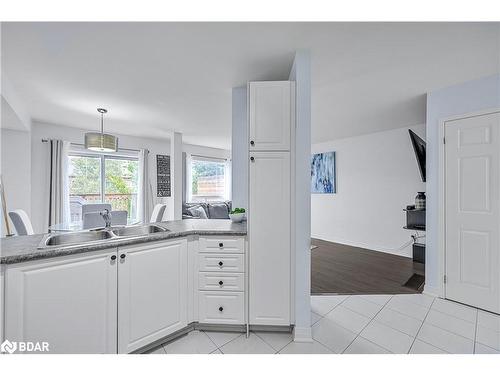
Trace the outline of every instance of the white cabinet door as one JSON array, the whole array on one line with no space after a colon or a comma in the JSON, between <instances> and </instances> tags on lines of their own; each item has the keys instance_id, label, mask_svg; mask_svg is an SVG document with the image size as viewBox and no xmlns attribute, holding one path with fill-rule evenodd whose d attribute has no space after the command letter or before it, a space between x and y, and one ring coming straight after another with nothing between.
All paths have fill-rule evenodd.
<instances>
[{"instance_id":1,"label":"white cabinet door","mask_svg":"<svg viewBox=\"0 0 500 375\"><path fill-rule=\"evenodd\" d=\"M500 314L500 113L474 116L445 123L446 177L446 232L446 256L446 298L495 312Z\"/></svg>"},{"instance_id":2,"label":"white cabinet door","mask_svg":"<svg viewBox=\"0 0 500 375\"><path fill-rule=\"evenodd\" d=\"M265 82L249 82L249 90L249 150L252 151L280 150L285 151L290 150L291 118L292 118L292 94L291 89L292 83L289 81L269 81Z\"/></svg>"},{"instance_id":3,"label":"white cabinet door","mask_svg":"<svg viewBox=\"0 0 500 375\"><path fill-rule=\"evenodd\" d=\"M250 185L248 226L249 238L249 316L250 324L275 325L290 325L290 267L291 260L290 237L290 156L288 152L257 152L251 153L250 172Z\"/></svg>"},{"instance_id":4,"label":"white cabinet door","mask_svg":"<svg viewBox=\"0 0 500 375\"><path fill-rule=\"evenodd\" d=\"M187 325L187 243L186 239L157 242L147 245L126 247L119 249L118 286L119 301L118 314L118 341L119 353L128 353L136 350L182 328Z\"/></svg>"},{"instance_id":5,"label":"white cabinet door","mask_svg":"<svg viewBox=\"0 0 500 375\"><path fill-rule=\"evenodd\" d=\"M17 264L8 267L6 271L5 338L11 341L49 342L49 353L117 353L117 327L116 323L117 305L117 260L111 260L112 255L116 258L116 249L99 252Z\"/></svg>"}]
</instances>

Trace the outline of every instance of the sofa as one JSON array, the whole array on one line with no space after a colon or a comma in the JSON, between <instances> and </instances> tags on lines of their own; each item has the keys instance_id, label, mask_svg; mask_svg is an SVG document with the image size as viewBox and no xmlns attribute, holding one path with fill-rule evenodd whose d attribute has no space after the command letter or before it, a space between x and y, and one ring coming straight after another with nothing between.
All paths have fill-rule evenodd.
<instances>
[{"instance_id":1,"label":"sofa","mask_svg":"<svg viewBox=\"0 0 500 375\"><path fill-rule=\"evenodd\" d=\"M229 219L229 214L232 209L232 201L219 201L221 202L199 203L183 203L182 209L183 219Z\"/></svg>"}]
</instances>

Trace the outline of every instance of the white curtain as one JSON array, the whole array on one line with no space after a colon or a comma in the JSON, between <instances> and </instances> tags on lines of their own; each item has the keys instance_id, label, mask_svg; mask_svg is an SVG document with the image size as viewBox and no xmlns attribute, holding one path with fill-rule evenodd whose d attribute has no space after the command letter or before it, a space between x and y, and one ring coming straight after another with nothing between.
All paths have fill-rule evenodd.
<instances>
[{"instance_id":1,"label":"white curtain","mask_svg":"<svg viewBox=\"0 0 500 375\"><path fill-rule=\"evenodd\" d=\"M61 223L65 224L70 222L69 182L68 173L69 154L70 142L59 140L50 140L49 165L50 165L49 192L49 218L48 222L49 226Z\"/></svg>"},{"instance_id":2,"label":"white curtain","mask_svg":"<svg viewBox=\"0 0 500 375\"><path fill-rule=\"evenodd\" d=\"M185 191L186 198L186 202L191 203L193 198L192 195L192 164L193 160L191 154L186 154L186 193Z\"/></svg>"},{"instance_id":3,"label":"white curtain","mask_svg":"<svg viewBox=\"0 0 500 375\"><path fill-rule=\"evenodd\" d=\"M227 159L224 164L225 168L224 175L224 188L225 186L224 198L227 202L232 200L232 165L231 160Z\"/></svg>"},{"instance_id":4,"label":"white curtain","mask_svg":"<svg viewBox=\"0 0 500 375\"><path fill-rule=\"evenodd\" d=\"M153 197L151 193L151 188L149 180L149 176L148 161L149 151L145 149L141 149L139 152L139 170L138 193L138 217L141 222L146 223L150 221L150 215L152 211L152 201Z\"/></svg>"}]
</instances>

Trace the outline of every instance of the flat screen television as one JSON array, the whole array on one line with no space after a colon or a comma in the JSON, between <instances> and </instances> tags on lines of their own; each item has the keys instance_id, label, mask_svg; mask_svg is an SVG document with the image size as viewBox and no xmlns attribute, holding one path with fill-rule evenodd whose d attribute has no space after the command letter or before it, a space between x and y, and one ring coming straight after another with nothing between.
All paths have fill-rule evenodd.
<instances>
[{"instance_id":1,"label":"flat screen television","mask_svg":"<svg viewBox=\"0 0 500 375\"><path fill-rule=\"evenodd\" d=\"M416 158L422 181L426 183L426 142L421 138L417 134L410 129L409 132L414 151Z\"/></svg>"}]
</instances>

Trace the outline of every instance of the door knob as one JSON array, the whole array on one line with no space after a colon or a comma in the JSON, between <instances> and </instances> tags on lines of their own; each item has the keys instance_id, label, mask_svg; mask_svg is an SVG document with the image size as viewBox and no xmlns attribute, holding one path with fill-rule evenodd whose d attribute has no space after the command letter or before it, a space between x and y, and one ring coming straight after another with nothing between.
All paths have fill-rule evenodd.
<instances>
[{"instance_id":1,"label":"door knob","mask_svg":"<svg viewBox=\"0 0 500 375\"><path fill-rule=\"evenodd\" d=\"M120 257L122 259L123 259L127 256L125 254L121 254Z\"/></svg>"},{"instance_id":2,"label":"door knob","mask_svg":"<svg viewBox=\"0 0 500 375\"><path fill-rule=\"evenodd\" d=\"M253 147L255 143L252 139L252 141L250 141L250 143Z\"/></svg>"},{"instance_id":3,"label":"door knob","mask_svg":"<svg viewBox=\"0 0 500 375\"><path fill-rule=\"evenodd\" d=\"M250 160L253 161L256 159L252 156L251 158L250 156Z\"/></svg>"},{"instance_id":4,"label":"door knob","mask_svg":"<svg viewBox=\"0 0 500 375\"><path fill-rule=\"evenodd\" d=\"M223 311L223 307L221 307L223 306L219 307L219 311L222 312Z\"/></svg>"},{"instance_id":5,"label":"door knob","mask_svg":"<svg viewBox=\"0 0 500 375\"><path fill-rule=\"evenodd\" d=\"M221 285L223 285L223 281L221 281L223 280L219 281L219 285L223 286Z\"/></svg>"},{"instance_id":6,"label":"door knob","mask_svg":"<svg viewBox=\"0 0 500 375\"><path fill-rule=\"evenodd\" d=\"M223 262L221 261L219 261L218 265L222 267L223 266Z\"/></svg>"},{"instance_id":7,"label":"door knob","mask_svg":"<svg viewBox=\"0 0 500 375\"><path fill-rule=\"evenodd\" d=\"M223 243L221 243L223 242L219 243L219 247L223 247Z\"/></svg>"},{"instance_id":8,"label":"door knob","mask_svg":"<svg viewBox=\"0 0 500 375\"><path fill-rule=\"evenodd\" d=\"M112 259L113 261L117 259L117 256L116 255L112 255L111 257L111 261Z\"/></svg>"}]
</instances>

